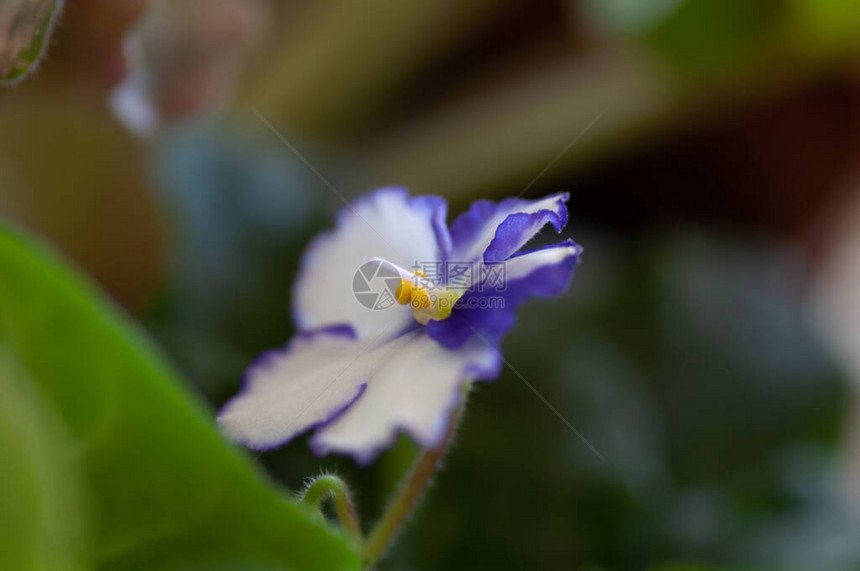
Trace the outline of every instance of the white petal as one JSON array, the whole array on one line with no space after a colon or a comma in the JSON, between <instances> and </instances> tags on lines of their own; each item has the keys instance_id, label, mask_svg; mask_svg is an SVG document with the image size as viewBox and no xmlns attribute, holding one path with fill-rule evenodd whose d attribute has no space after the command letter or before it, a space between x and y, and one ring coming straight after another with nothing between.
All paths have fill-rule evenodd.
<instances>
[{"instance_id":1,"label":"white petal","mask_svg":"<svg viewBox=\"0 0 860 571\"><path fill-rule=\"evenodd\" d=\"M462 397L462 385L470 377L492 378L497 374L500 360L498 353L479 341L449 351L431 339L420 329L403 336L407 342L380 367L359 400L335 421L317 430L310 443L315 453L322 454L332 451L347 453L363 464L370 462L381 450L392 444L399 430L405 430L424 447L439 445L444 436L450 415Z\"/></svg>"},{"instance_id":2,"label":"white petal","mask_svg":"<svg viewBox=\"0 0 860 571\"><path fill-rule=\"evenodd\" d=\"M381 257L409 270L419 264L440 260L443 254L440 250L451 244L444 221L446 215L444 201L431 197L410 198L403 189L382 189L355 203L352 208L343 210L338 219L337 228L318 237L311 245L303 258L302 267L294 292L294 317L300 329L311 329L338 323L346 323L352 326L359 339L388 330L394 333L412 323L412 316L409 310L395 304L387 309L369 309L357 300L353 291L353 280L356 272L368 258ZM377 281L372 291L382 290Z\"/></svg>"},{"instance_id":3,"label":"white petal","mask_svg":"<svg viewBox=\"0 0 860 571\"><path fill-rule=\"evenodd\" d=\"M582 247L570 241L560 244L554 245L515 256L504 262L504 279L510 282L528 276L541 267L555 265L563 262L568 258L580 256Z\"/></svg>"},{"instance_id":4,"label":"white petal","mask_svg":"<svg viewBox=\"0 0 860 571\"><path fill-rule=\"evenodd\" d=\"M254 449L266 449L279 446L308 429L325 423L335 418L360 395L380 364L402 347L406 340L399 339L386 343L379 337L358 341L342 334L324 332L295 338L286 349L265 354L248 370L243 388L222 410L218 418L219 424L231 439Z\"/></svg>"}]
</instances>

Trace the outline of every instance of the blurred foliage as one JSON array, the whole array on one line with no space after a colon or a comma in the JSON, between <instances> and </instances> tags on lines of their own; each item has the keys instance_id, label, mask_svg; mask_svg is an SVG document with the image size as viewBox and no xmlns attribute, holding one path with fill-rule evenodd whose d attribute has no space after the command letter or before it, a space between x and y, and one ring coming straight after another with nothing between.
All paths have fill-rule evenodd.
<instances>
[{"instance_id":1,"label":"blurred foliage","mask_svg":"<svg viewBox=\"0 0 860 571\"><path fill-rule=\"evenodd\" d=\"M59 568L84 563L112 569L275 568L327 569L357 567L357 560L345 540L334 536L312 515L268 486L240 455L216 436L209 413L204 413L140 335L90 288L44 251L31 246L8 230L0 230L0 350L3 366L0 430L11 437L2 439L4 504L12 504L0 512L0 541L15 541L9 561L3 553L3 568ZM46 541L53 547L47 554L43 551ZM89 528L90 541L82 541Z\"/></svg>"},{"instance_id":2,"label":"blurred foliage","mask_svg":"<svg viewBox=\"0 0 860 571\"><path fill-rule=\"evenodd\" d=\"M161 221L164 215L154 204L148 186L145 158L139 142L92 100L82 105L78 94L67 93L68 99L56 101L55 94L40 90L39 77L19 89L28 90L25 98L17 99L9 92L0 94L0 132L16 134L0 138L0 215L23 223L61 245L66 254L83 266L124 305L131 309L139 309L151 300L154 291L162 282L164 257Z\"/></svg>"},{"instance_id":3,"label":"blurred foliage","mask_svg":"<svg viewBox=\"0 0 860 571\"><path fill-rule=\"evenodd\" d=\"M686 81L706 86L715 80L736 78L745 75L768 62L775 63L774 55L780 59L806 57L816 59L836 56L848 50L856 51L860 33L856 24L860 19L860 5L852 0L655 0L644 2L625 0L586 0L582 5L584 10L596 27L611 35L637 41L673 67Z\"/></svg>"},{"instance_id":4,"label":"blurred foliage","mask_svg":"<svg viewBox=\"0 0 860 571\"><path fill-rule=\"evenodd\" d=\"M87 568L90 545L90 521L81 465L74 450L74 440L47 401L38 394L38 389L5 345L0 345L0 474L0 563L7 569L25 570L34 569L62 569L70 571Z\"/></svg>"},{"instance_id":5,"label":"blurred foliage","mask_svg":"<svg viewBox=\"0 0 860 571\"><path fill-rule=\"evenodd\" d=\"M127 51L131 56L130 75L114 94L112 102L120 117L133 128L143 132L148 132L165 125L220 109L230 101L248 52L262 42L270 19L270 3L259 0L207 0L203 9L200 0L152 0L147 11L126 39Z\"/></svg>"},{"instance_id":6,"label":"blurred foliage","mask_svg":"<svg viewBox=\"0 0 860 571\"><path fill-rule=\"evenodd\" d=\"M670 563L672 564L659 565L649 569L649 571L755 571L751 568L747 567L726 567L692 563Z\"/></svg>"},{"instance_id":7,"label":"blurred foliage","mask_svg":"<svg viewBox=\"0 0 860 571\"><path fill-rule=\"evenodd\" d=\"M860 4L853 0L786 0L789 6L795 33L785 41L803 48L818 58L822 58L831 53L840 53L848 51L856 51L858 39L860 39L860 30L856 24L860 19Z\"/></svg>"},{"instance_id":8,"label":"blurred foliage","mask_svg":"<svg viewBox=\"0 0 860 571\"><path fill-rule=\"evenodd\" d=\"M646 43L668 62L673 65L689 79L698 81L735 76L758 63L762 53L772 39L776 18L784 13L780 11L780 2L772 0L682 0L676 9L644 33Z\"/></svg>"},{"instance_id":9,"label":"blurred foliage","mask_svg":"<svg viewBox=\"0 0 860 571\"><path fill-rule=\"evenodd\" d=\"M20 81L34 70L50 42L51 33L63 6L63 0L4 0L0 5L0 86L4 83L14 83Z\"/></svg>"},{"instance_id":10,"label":"blurred foliage","mask_svg":"<svg viewBox=\"0 0 860 571\"><path fill-rule=\"evenodd\" d=\"M427 568L572 568L590 563L597 569L642 568L653 562L680 560L780 569L847 569L860 565L857 518L839 500L833 470L848 388L810 333L799 307L793 259L767 247L749 248L751 237L718 240L695 234L645 240L636 247L575 233L587 250L572 292L564 302L537 303L524 311L520 324L504 345L507 358L609 461L604 464L508 371L495 386L477 389L459 444L422 514L399 547L396 562L423 560Z\"/></svg>"},{"instance_id":11,"label":"blurred foliage","mask_svg":"<svg viewBox=\"0 0 860 571\"><path fill-rule=\"evenodd\" d=\"M329 190L321 186L303 164L297 162L268 130L253 130L240 123L212 122L175 131L165 138L152 159L157 198L170 217L168 274L167 287L148 313L148 324L157 331L166 349L197 385L224 399L235 391L236 380L262 345L283 345L291 332L288 295L299 260L299 254L315 230L327 222L325 206L336 200Z\"/></svg>"}]
</instances>

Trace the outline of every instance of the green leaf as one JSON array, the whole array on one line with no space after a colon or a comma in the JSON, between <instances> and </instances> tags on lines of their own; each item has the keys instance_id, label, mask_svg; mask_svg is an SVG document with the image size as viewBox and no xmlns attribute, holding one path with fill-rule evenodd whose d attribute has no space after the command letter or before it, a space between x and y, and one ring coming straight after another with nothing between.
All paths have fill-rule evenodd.
<instances>
[{"instance_id":1,"label":"green leaf","mask_svg":"<svg viewBox=\"0 0 860 571\"><path fill-rule=\"evenodd\" d=\"M826 57L834 53L853 53L860 40L860 31L857 24L860 19L860 4L854 0L788 0L787 3L791 17L790 22L793 32L785 41L793 41L806 51L817 57Z\"/></svg>"},{"instance_id":2,"label":"green leaf","mask_svg":"<svg viewBox=\"0 0 860 571\"><path fill-rule=\"evenodd\" d=\"M86 568L89 523L85 514L86 504L81 467L74 457L72 440L56 413L42 396L7 349L0 348L0 468L0 564L3 568L20 570L41 569L77 570Z\"/></svg>"},{"instance_id":3,"label":"green leaf","mask_svg":"<svg viewBox=\"0 0 860 571\"><path fill-rule=\"evenodd\" d=\"M45 52L55 24L62 10L63 0L1 0L0 5L0 84L13 84L23 79L35 69Z\"/></svg>"},{"instance_id":4,"label":"green leaf","mask_svg":"<svg viewBox=\"0 0 860 571\"><path fill-rule=\"evenodd\" d=\"M645 43L686 79L694 81L711 81L738 76L740 72L754 68L765 54L768 43L782 13L781 4L763 0L682 0L675 9L645 34Z\"/></svg>"},{"instance_id":5,"label":"green leaf","mask_svg":"<svg viewBox=\"0 0 860 571\"><path fill-rule=\"evenodd\" d=\"M91 521L91 560L96 566L112 568L213 568L230 568L357 569L358 559L347 541L313 517L311 513L276 491L237 450L223 442L213 429L213 412L203 409L181 386L179 380L135 327L81 278L50 254L0 227L0 346L25 368L35 393L43 396L46 406L32 407L52 411L69 442L61 448L71 454L72 470L52 464L66 461L46 449L13 451L29 462L44 461L51 476L39 490L31 486L32 501L50 504L60 482L77 469L86 476L83 484L88 500L81 512L81 522ZM0 407L0 419L7 430L21 430L15 417ZM21 442L38 442L47 438L39 434ZM9 568L0 550L0 568ZM6 473L10 465L3 461L0 471Z\"/></svg>"}]
</instances>

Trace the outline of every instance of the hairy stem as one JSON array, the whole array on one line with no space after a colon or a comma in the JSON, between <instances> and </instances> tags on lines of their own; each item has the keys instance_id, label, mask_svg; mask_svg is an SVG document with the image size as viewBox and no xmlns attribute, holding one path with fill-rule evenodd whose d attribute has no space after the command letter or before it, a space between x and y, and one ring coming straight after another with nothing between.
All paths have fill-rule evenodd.
<instances>
[{"instance_id":1,"label":"hairy stem","mask_svg":"<svg viewBox=\"0 0 860 571\"><path fill-rule=\"evenodd\" d=\"M364 561L367 568L371 567L385 552L399 532L412 511L416 507L447 451L462 415L467 387L464 391L463 400L453 412L442 443L437 447L423 451L405 480L368 537L364 547Z\"/></svg>"},{"instance_id":2,"label":"hairy stem","mask_svg":"<svg viewBox=\"0 0 860 571\"><path fill-rule=\"evenodd\" d=\"M348 486L341 478L331 474L320 476L309 485L303 495L302 502L307 505L318 506L325 498L330 496L333 500L338 519L347 533L360 545L362 540L361 531L357 515Z\"/></svg>"}]
</instances>

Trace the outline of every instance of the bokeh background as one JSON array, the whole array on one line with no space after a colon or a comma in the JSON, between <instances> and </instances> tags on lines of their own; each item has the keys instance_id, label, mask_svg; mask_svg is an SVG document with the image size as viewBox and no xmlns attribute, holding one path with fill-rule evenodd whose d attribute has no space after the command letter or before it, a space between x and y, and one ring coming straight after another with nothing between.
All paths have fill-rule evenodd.
<instances>
[{"instance_id":1,"label":"bokeh background","mask_svg":"<svg viewBox=\"0 0 860 571\"><path fill-rule=\"evenodd\" d=\"M69 0L37 74L0 94L0 215L44 237L89 273L151 336L213 413L236 390L243 370L259 351L282 345L293 332L289 316L290 288L303 247L347 200L381 185L402 184L414 193L444 195L455 214L475 199L571 192L571 221L564 233L586 248L574 285L563 299L530 303L503 347L508 360L606 459L603 463L511 370L474 392L458 442L427 499L381 569L860 569L860 82L860 4L853 0L324 0ZM337 471L355 485L361 517L371 523L417 451L406 438L367 471L340 457L314 458L301 441L254 458L277 482L294 491L319 470Z\"/></svg>"}]
</instances>

